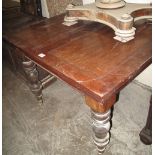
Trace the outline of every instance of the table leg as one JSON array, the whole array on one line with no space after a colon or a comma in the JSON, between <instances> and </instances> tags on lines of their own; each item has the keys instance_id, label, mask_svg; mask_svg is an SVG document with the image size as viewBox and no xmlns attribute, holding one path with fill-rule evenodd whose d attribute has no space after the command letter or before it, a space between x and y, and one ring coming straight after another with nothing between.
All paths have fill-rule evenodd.
<instances>
[{"instance_id":1,"label":"table leg","mask_svg":"<svg viewBox=\"0 0 155 155\"><path fill-rule=\"evenodd\" d=\"M110 129L110 122L111 114L111 110L106 111L108 112L102 113L98 113L91 110L92 124L92 128L94 133L93 137L95 145L96 145L98 150L98 154L102 154L104 151L108 143L109 143L110 137L109 133Z\"/></svg>"},{"instance_id":2,"label":"table leg","mask_svg":"<svg viewBox=\"0 0 155 155\"><path fill-rule=\"evenodd\" d=\"M105 152L104 151L106 147L109 142L110 138L110 126L111 112L111 108L114 104L116 100L116 96L114 96L109 100L105 103L100 103L87 96L85 97L86 103L91 109L92 127L94 133L93 137L95 145L96 145L98 150L98 154L100 155Z\"/></svg>"},{"instance_id":3,"label":"table leg","mask_svg":"<svg viewBox=\"0 0 155 155\"><path fill-rule=\"evenodd\" d=\"M140 136L140 140L145 144L148 145L152 144L152 96L150 100L150 105L148 114L147 121L145 126L142 130L139 135Z\"/></svg>"},{"instance_id":4,"label":"table leg","mask_svg":"<svg viewBox=\"0 0 155 155\"><path fill-rule=\"evenodd\" d=\"M36 68L36 64L31 61L30 59L26 58L25 57L23 63L22 61L23 65L23 66L27 79L28 80L30 89L36 97L40 105L41 104L43 103L42 92L42 87L41 83L38 79L38 72Z\"/></svg>"}]
</instances>

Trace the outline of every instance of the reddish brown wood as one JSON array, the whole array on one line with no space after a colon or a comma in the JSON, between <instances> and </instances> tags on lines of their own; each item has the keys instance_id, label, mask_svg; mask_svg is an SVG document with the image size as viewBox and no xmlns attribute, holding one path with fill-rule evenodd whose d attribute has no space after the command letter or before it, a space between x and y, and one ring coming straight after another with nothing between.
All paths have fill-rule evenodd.
<instances>
[{"instance_id":1,"label":"reddish brown wood","mask_svg":"<svg viewBox=\"0 0 155 155\"><path fill-rule=\"evenodd\" d=\"M137 32L135 39L124 44L112 39L113 35L113 31L108 27L98 23L92 22L80 22L74 26L68 27L62 24L64 16L62 15L41 22L21 30L16 33L12 34L3 35L3 38L7 40L13 44L17 47L28 57L44 68L57 76L72 86L76 88L85 94L91 97L99 103L106 104L110 97L116 94L150 64L151 64L152 53L151 52L151 37L152 29L150 24L144 23L140 25L136 24ZM44 54L44 57L39 57L39 54Z\"/></svg>"},{"instance_id":2,"label":"reddish brown wood","mask_svg":"<svg viewBox=\"0 0 155 155\"><path fill-rule=\"evenodd\" d=\"M131 14L132 17L137 18L135 17L140 17L146 15L147 16L148 15L152 15L152 9L139 9L141 10L137 10L132 13Z\"/></svg>"},{"instance_id":3,"label":"reddish brown wood","mask_svg":"<svg viewBox=\"0 0 155 155\"><path fill-rule=\"evenodd\" d=\"M27 15L26 14L15 11L14 10L14 14L12 10L9 9L8 8L6 12L6 9L3 13L3 35L13 34L19 32L19 34L22 30L23 29L27 27L31 27L31 25L41 22L44 18ZM7 39L6 41L3 37L3 60L15 74L21 78L28 83L30 83L27 79L24 72L22 63L23 63L24 58L24 54L20 51L20 49L15 47L14 45L9 43ZM43 88L49 86L56 78L38 66L35 67L37 67L38 75L38 80L41 81Z\"/></svg>"},{"instance_id":4,"label":"reddish brown wood","mask_svg":"<svg viewBox=\"0 0 155 155\"><path fill-rule=\"evenodd\" d=\"M62 15L41 22L19 30L15 33L7 33L3 34L3 39L19 49L19 52L23 53L34 62L63 80L70 85L84 93L87 105L91 108L92 118L93 122L92 125L94 133L94 141L98 149L99 154L103 153L107 144L109 143L110 117L110 110L116 99L116 94L132 80L150 64L152 56L151 49L151 34L152 26L146 22L136 25L137 30L136 38L124 44L113 39L113 32L110 28L99 23L91 22L80 22L74 26L68 27L62 24L64 16Z\"/></svg>"},{"instance_id":5,"label":"reddish brown wood","mask_svg":"<svg viewBox=\"0 0 155 155\"><path fill-rule=\"evenodd\" d=\"M88 106L94 111L99 113L103 113L110 109L115 103L116 101L116 95L114 95L108 100L107 101L105 104L103 104L99 102L98 102L92 98L88 96L85 96L85 101Z\"/></svg>"}]
</instances>

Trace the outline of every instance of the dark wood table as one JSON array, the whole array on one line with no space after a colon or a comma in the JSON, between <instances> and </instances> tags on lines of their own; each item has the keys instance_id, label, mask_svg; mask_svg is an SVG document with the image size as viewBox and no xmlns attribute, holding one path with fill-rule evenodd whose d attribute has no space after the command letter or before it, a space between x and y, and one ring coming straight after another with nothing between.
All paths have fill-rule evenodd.
<instances>
[{"instance_id":1,"label":"dark wood table","mask_svg":"<svg viewBox=\"0 0 155 155\"><path fill-rule=\"evenodd\" d=\"M40 23L42 21L46 19L36 16L29 15L21 12L13 12L12 10L8 9L8 10L3 12L2 24L3 30L3 36L10 34L17 33L19 30L19 34L24 28L29 27L34 24ZM15 75L19 77L27 83L25 84L29 84L29 83L26 76L24 71L23 70L22 63L25 58L22 52L19 52L19 49L15 47L17 46L11 45L8 41L8 40L3 39L2 42L2 47L3 47L2 51L3 63L9 67ZM56 78L41 68L42 67L37 66L38 77L36 79L36 83L39 78L41 88L45 88L55 81L56 79ZM30 87L33 89L31 89L33 93L38 93L39 88L35 87L35 84ZM42 98L38 96L38 100L42 103Z\"/></svg>"},{"instance_id":2,"label":"dark wood table","mask_svg":"<svg viewBox=\"0 0 155 155\"><path fill-rule=\"evenodd\" d=\"M41 96L41 91L40 82L36 80L38 75L35 66L37 64L46 70L78 90L85 96L85 101L91 110L92 124L94 141L98 149L99 155L104 151L105 147L109 142L109 136L111 113L111 108L116 102L116 97L120 90L123 88L148 66L151 64L152 58L151 49L152 51L152 26L148 21L136 23L135 26L137 28L136 32L135 39L126 43L119 42L113 39L114 34L111 28L99 23L82 21L75 25L69 27L62 25L64 14L41 22L21 30L14 34L10 33L3 35L3 39L5 39L18 48L20 53L21 52L25 54L25 59L23 63L23 66L33 88L36 88L36 95Z\"/></svg>"}]
</instances>

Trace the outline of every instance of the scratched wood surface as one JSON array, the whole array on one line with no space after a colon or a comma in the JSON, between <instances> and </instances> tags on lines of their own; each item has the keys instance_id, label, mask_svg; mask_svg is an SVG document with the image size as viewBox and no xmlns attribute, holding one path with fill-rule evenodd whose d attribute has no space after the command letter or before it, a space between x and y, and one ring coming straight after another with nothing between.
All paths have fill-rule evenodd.
<instances>
[{"instance_id":1,"label":"scratched wood surface","mask_svg":"<svg viewBox=\"0 0 155 155\"><path fill-rule=\"evenodd\" d=\"M151 43L152 25L146 22L142 24L136 24L136 35L135 39L124 44L117 41L113 39L114 34L111 28L99 23L91 22L80 22L74 26L68 27L62 24L64 16L62 15L41 22L35 25L33 25L15 33L4 34L2 37L22 50L27 56L47 70L51 72L75 88L76 88L85 94L90 96L96 100L103 103L113 95L117 93L135 77L151 63L152 54L150 49L152 48ZM43 57L38 56L43 53Z\"/></svg>"}]
</instances>

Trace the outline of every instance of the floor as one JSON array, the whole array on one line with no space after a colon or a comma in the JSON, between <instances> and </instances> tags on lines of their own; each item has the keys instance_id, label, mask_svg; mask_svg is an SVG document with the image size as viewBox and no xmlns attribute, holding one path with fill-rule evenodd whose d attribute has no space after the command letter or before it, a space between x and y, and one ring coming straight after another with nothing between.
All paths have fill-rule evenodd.
<instances>
[{"instance_id":1,"label":"floor","mask_svg":"<svg viewBox=\"0 0 155 155\"><path fill-rule=\"evenodd\" d=\"M30 92L28 87L19 79L3 64L3 104L2 108L3 112L2 134L3 155L97 155L96 149L92 141L91 132L91 123L89 109L84 102L83 96L77 91L67 85L58 79L53 85L43 90L44 100L44 105L40 106L31 92ZM152 155L152 146L143 145L139 138L139 132L144 126L146 121L149 105L149 101L151 93L151 89L138 84L133 82L121 91L119 100L114 107L112 128L111 131L111 140L105 151L104 155Z\"/></svg>"}]
</instances>

